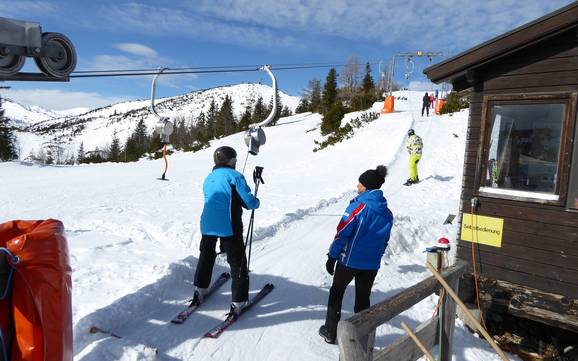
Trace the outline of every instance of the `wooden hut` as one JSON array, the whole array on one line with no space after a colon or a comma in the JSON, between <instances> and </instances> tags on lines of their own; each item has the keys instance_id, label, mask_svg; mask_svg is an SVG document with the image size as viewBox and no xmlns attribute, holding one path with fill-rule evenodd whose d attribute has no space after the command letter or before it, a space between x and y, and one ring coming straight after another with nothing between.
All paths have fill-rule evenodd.
<instances>
[{"instance_id":1,"label":"wooden hut","mask_svg":"<svg viewBox=\"0 0 578 361\"><path fill-rule=\"evenodd\" d=\"M578 333L578 136L577 117L578 71L578 2L574 3L423 70L434 83L449 82L455 91L470 90L470 105L460 209L457 257L469 262L470 274L478 276L483 308L487 311L498 311ZM473 298L473 293L463 297Z\"/></svg>"}]
</instances>

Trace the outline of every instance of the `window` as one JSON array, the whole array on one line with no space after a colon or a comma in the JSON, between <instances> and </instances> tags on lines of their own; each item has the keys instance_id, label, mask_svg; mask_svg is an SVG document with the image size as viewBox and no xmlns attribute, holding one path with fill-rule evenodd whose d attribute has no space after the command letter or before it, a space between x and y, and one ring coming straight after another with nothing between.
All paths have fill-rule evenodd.
<instances>
[{"instance_id":1,"label":"window","mask_svg":"<svg viewBox=\"0 0 578 361\"><path fill-rule=\"evenodd\" d=\"M566 187L563 183L567 182L565 166L564 151L569 145L565 132L568 127L568 120L573 97L569 95L539 95L534 99L529 96L500 96L488 97L485 102L487 111L485 125L483 161L480 192L502 197L529 198L549 202L560 202Z\"/></svg>"},{"instance_id":2,"label":"window","mask_svg":"<svg viewBox=\"0 0 578 361\"><path fill-rule=\"evenodd\" d=\"M576 124L575 136L574 141L574 148L572 158L572 172L569 189L567 206L569 209L578 210L578 124Z\"/></svg>"}]
</instances>

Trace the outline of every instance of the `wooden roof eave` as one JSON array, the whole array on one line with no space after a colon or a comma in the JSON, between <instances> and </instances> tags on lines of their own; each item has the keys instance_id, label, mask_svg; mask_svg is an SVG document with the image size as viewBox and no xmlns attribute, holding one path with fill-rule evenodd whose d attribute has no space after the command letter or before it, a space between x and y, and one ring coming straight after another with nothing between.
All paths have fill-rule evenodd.
<instances>
[{"instance_id":1,"label":"wooden roof eave","mask_svg":"<svg viewBox=\"0 0 578 361\"><path fill-rule=\"evenodd\" d=\"M475 69L527 47L548 39L578 26L578 1L527 24L521 26L507 33L501 35L442 62L428 67L423 71L433 83L450 82L454 83L456 79L464 77L466 71Z\"/></svg>"}]
</instances>

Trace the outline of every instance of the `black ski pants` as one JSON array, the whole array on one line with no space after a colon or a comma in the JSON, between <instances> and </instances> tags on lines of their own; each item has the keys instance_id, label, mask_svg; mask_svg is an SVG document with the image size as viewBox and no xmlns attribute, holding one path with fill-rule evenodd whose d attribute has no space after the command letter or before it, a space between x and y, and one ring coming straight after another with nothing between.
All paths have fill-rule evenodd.
<instances>
[{"instance_id":1,"label":"black ski pants","mask_svg":"<svg viewBox=\"0 0 578 361\"><path fill-rule=\"evenodd\" d=\"M249 280L244 243L242 233L237 233L230 237L220 237L207 235L203 235L200 244L200 254L195 274L194 285L201 288L206 288L210 285L212 273L216 257L216 248L217 240L220 238L221 245L227 256L227 261L230 267L232 283L231 289L232 293L232 302L243 302L248 300Z\"/></svg>"},{"instance_id":2,"label":"black ski pants","mask_svg":"<svg viewBox=\"0 0 578 361\"><path fill-rule=\"evenodd\" d=\"M377 271L353 269L345 266L338 262L335 271L332 284L329 295L325 325L331 337L336 337L337 325L341 317L342 300L348 285L355 279L355 299L354 312L357 313L370 307L370 295L374 280L377 274Z\"/></svg>"},{"instance_id":3,"label":"black ski pants","mask_svg":"<svg viewBox=\"0 0 578 361\"><path fill-rule=\"evenodd\" d=\"M429 117L429 111L430 107L429 106L429 102L428 104L424 104L422 105L421 116L425 115L424 114L424 110L425 110L428 117Z\"/></svg>"}]
</instances>

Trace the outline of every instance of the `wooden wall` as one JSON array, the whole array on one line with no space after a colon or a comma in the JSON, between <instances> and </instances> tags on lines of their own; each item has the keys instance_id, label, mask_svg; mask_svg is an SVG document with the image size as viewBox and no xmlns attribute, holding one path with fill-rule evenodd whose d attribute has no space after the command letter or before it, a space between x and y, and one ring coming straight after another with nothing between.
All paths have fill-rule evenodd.
<instances>
[{"instance_id":1,"label":"wooden wall","mask_svg":"<svg viewBox=\"0 0 578 361\"><path fill-rule=\"evenodd\" d=\"M578 213L566 210L566 206L559 206L484 197L477 194L480 180L476 176L478 170L478 153L480 149L483 96L488 95L558 91L578 91L578 46L576 28L551 39L486 65L475 71L478 83L471 94L469 125L467 136L461 204L461 211L469 214L471 197L478 196L480 203L476 213L504 219L504 230L501 248L482 245L476 246L477 272L485 277L502 280L578 299ZM472 263L471 243L460 240L458 244L458 257Z\"/></svg>"}]
</instances>

